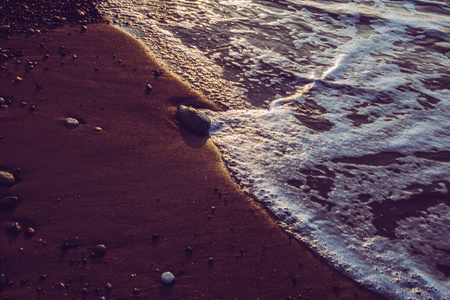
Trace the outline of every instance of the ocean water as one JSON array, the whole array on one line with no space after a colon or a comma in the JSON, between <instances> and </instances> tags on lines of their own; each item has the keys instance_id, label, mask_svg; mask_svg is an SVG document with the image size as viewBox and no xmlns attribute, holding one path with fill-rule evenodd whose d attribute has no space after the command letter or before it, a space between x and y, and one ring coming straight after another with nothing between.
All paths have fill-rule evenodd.
<instances>
[{"instance_id":1,"label":"ocean water","mask_svg":"<svg viewBox=\"0 0 450 300\"><path fill-rule=\"evenodd\" d=\"M450 299L450 2L443 0L347 0L317 1L287 0L108 0L99 7L118 26L144 42L155 56L183 79L202 92L211 100L229 108L226 112L207 112L213 122L211 137L222 153L225 162L241 187L274 213L281 226L304 242L333 266L358 282L392 299Z\"/></svg>"}]
</instances>

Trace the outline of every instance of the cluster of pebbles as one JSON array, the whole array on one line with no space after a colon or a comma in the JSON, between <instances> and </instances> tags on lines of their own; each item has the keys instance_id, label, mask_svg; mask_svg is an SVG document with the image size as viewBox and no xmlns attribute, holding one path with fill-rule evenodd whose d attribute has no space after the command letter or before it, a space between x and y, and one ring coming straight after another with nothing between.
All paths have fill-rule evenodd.
<instances>
[{"instance_id":1,"label":"cluster of pebbles","mask_svg":"<svg viewBox=\"0 0 450 300\"><path fill-rule=\"evenodd\" d=\"M79 23L83 24L99 22L102 18L95 5L100 1L89 0L73 0L69 1L61 0L42 0L40 1L28 0L22 1L7 1L2 3L0 11L0 37L8 37L15 32L20 32L30 34L38 34L43 30L56 27L68 23Z\"/></svg>"},{"instance_id":2,"label":"cluster of pebbles","mask_svg":"<svg viewBox=\"0 0 450 300\"><path fill-rule=\"evenodd\" d=\"M32 237L35 233L35 229L31 227L27 227L24 231L21 223L14 221L9 221L6 226L6 231L10 234L15 235L19 235L23 230L26 237ZM5 211L12 210L19 204L20 200L18 196L11 195L5 196L1 199L0 206L1 210ZM0 186L7 187L13 186L17 181L16 177L12 173L5 171L0 171Z\"/></svg>"},{"instance_id":3,"label":"cluster of pebbles","mask_svg":"<svg viewBox=\"0 0 450 300\"><path fill-rule=\"evenodd\" d=\"M0 38L7 38L12 34L16 32L31 34L39 34L48 28L53 28L69 22L83 24L102 21L101 17L96 9L94 0L76 0L72 1L54 0L44 0L38 4L31 1L9 1L2 5L0 12ZM180 106L178 112L178 119L192 132L202 135L208 135L211 122L207 116L201 112L192 108ZM22 234L31 239L36 233L35 229L15 220L9 220L4 227L4 232L11 236L18 236ZM21 200L18 195L1 195L0 209L4 211L14 210L19 204ZM24 54L24 50L17 50L6 48L0 48L0 62L11 60L18 61ZM17 183L20 178L11 172L5 171L0 171L0 187L7 189ZM92 257L102 259L106 254L108 249L105 245L100 244L92 248ZM176 277L168 271L161 274L160 281L162 285L170 285L174 283ZM67 117L62 121L67 128L75 128L84 123L78 119ZM78 246L77 241L73 242L65 240L61 246L61 251L67 251ZM10 99L0 97L0 108L7 109L12 103ZM27 60L26 72L31 71L36 66L37 62ZM0 273L0 292L7 282L5 274ZM147 93L151 92L153 87L149 84L144 86ZM156 70L154 73L156 78L162 75L161 71ZM110 290L113 286L108 282L105 290ZM23 80L19 77L15 77L15 84ZM95 127L94 131L102 131L101 127ZM135 289L134 294L139 294L139 290ZM212 264L212 257L207 261ZM26 102L22 102L21 106L25 106ZM186 251L193 251L188 247ZM81 30L86 30L85 25Z\"/></svg>"}]
</instances>

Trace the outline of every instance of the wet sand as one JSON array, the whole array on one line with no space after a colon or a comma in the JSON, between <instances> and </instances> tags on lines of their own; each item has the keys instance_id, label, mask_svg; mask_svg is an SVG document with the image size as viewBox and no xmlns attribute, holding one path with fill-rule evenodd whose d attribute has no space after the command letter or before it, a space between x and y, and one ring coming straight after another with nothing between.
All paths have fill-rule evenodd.
<instances>
[{"instance_id":1,"label":"wet sand","mask_svg":"<svg viewBox=\"0 0 450 300\"><path fill-rule=\"evenodd\" d=\"M192 134L178 123L175 114L179 104L202 108L219 109L154 62L138 42L108 24L89 24L84 31L81 25L60 27L41 34L13 34L10 40L0 39L0 48L8 49L0 62L0 92L7 106L0 110L0 170L13 173L19 180L12 186L0 186L0 197L16 196L21 200L14 208L0 211L0 273L1 299L96 299L104 296L108 299L235 299L381 299L377 295L361 287L328 266L305 247L284 233L268 213L240 190L229 176L217 150L210 139ZM167 270L175 274L175 283L167 286L161 285L160 276ZM75 128L67 128L62 121L67 117L76 118L82 124ZM6 228L10 222L19 222L23 229L18 233L9 232ZM100 244L106 245L106 254L94 254L94 247ZM33 235L24 232L29 226L36 231Z\"/></svg>"}]
</instances>

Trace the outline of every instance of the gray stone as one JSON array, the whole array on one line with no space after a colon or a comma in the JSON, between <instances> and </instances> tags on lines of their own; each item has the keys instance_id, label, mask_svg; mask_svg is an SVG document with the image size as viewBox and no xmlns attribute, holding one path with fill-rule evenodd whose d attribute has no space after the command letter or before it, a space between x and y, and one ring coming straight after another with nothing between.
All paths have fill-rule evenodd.
<instances>
[{"instance_id":1,"label":"gray stone","mask_svg":"<svg viewBox=\"0 0 450 300\"><path fill-rule=\"evenodd\" d=\"M161 277L161 281L163 284L168 285L174 282L175 278L173 274L170 272L167 272L163 273Z\"/></svg>"},{"instance_id":2,"label":"gray stone","mask_svg":"<svg viewBox=\"0 0 450 300\"><path fill-rule=\"evenodd\" d=\"M11 173L4 171L0 171L0 185L5 185L9 186L14 184L15 183L15 179L13 175Z\"/></svg>"},{"instance_id":3,"label":"gray stone","mask_svg":"<svg viewBox=\"0 0 450 300\"><path fill-rule=\"evenodd\" d=\"M20 200L15 196L8 196L4 198L3 198L1 202L1 208L5 210L8 210L13 208L18 204Z\"/></svg>"},{"instance_id":4,"label":"gray stone","mask_svg":"<svg viewBox=\"0 0 450 300\"><path fill-rule=\"evenodd\" d=\"M198 134L203 135L209 135L209 130L211 126L211 121L207 115L195 109L191 108L182 105L178 107L178 116L184 125L191 131Z\"/></svg>"}]
</instances>

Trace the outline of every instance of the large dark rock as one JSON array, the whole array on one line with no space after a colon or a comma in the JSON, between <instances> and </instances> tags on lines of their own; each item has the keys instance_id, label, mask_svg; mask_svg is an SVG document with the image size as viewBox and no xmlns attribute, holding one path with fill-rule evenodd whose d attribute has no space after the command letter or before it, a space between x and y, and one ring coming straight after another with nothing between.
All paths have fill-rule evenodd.
<instances>
[{"instance_id":1,"label":"large dark rock","mask_svg":"<svg viewBox=\"0 0 450 300\"><path fill-rule=\"evenodd\" d=\"M211 121L207 115L195 109L191 108L182 105L178 107L178 117L187 128L191 131L197 134L204 135L209 135L209 130L211 126Z\"/></svg>"}]
</instances>

